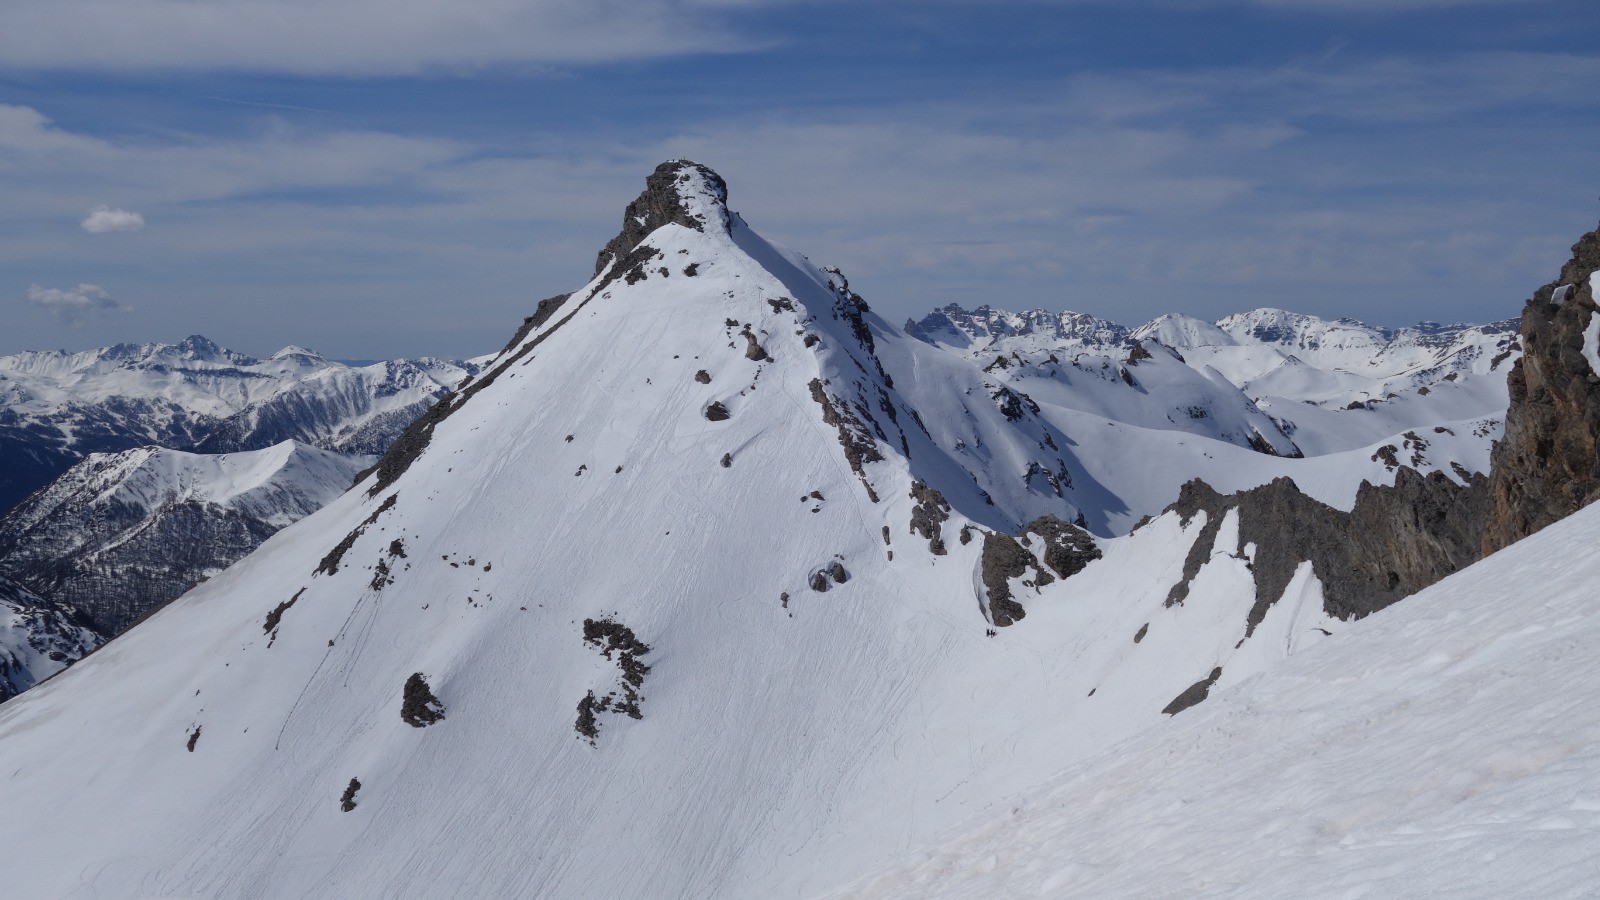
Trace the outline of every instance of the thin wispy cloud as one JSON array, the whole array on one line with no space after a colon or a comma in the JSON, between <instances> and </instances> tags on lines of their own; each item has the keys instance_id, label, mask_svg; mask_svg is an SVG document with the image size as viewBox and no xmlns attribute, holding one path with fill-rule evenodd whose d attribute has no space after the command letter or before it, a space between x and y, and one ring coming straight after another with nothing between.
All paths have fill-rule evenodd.
<instances>
[{"instance_id":1,"label":"thin wispy cloud","mask_svg":"<svg viewBox=\"0 0 1600 900\"><path fill-rule=\"evenodd\" d=\"M92 315L130 311L131 309L112 298L110 294L98 285L83 283L71 289L46 288L36 284L30 286L25 294L27 302L50 312L59 320L71 326L80 326Z\"/></svg>"},{"instance_id":2,"label":"thin wispy cloud","mask_svg":"<svg viewBox=\"0 0 1600 900\"><path fill-rule=\"evenodd\" d=\"M692 53L731 52L753 45L726 28L703 4L689 0L456 0L447 4L428 0L139 0L10 0L0 7L0 68L118 72L215 70L313 75L412 75L428 71L468 72L496 66L531 66L655 59Z\"/></svg>"},{"instance_id":3,"label":"thin wispy cloud","mask_svg":"<svg viewBox=\"0 0 1600 900\"><path fill-rule=\"evenodd\" d=\"M134 232L142 230L145 225L144 217L137 212L102 205L93 209L80 223L81 228L89 233Z\"/></svg>"},{"instance_id":4,"label":"thin wispy cloud","mask_svg":"<svg viewBox=\"0 0 1600 900\"><path fill-rule=\"evenodd\" d=\"M1600 56L1547 38L1600 11L1566 0L1521 4L1466 0L1448 12L1338 0L1138 0L1134 4L1044 0L970 2L683 0L644 4L467 0L449 8L416 0L289 1L294 40L263 25L260 50L196 23L208 8L243 35L266 0L125 0L154 18L129 32L173 26L178 38L95 37L73 63L114 73L63 79L103 89L20 92L0 108L0 269L21 272L18 282L65 285L94 270L144 299L138 319L89 315L83 327L106 341L200 332L246 345L319 342L349 356L476 352L498 343L534 300L579 285L646 174L663 158L687 155L720 170L752 226L821 262L842 265L877 310L897 320L949 302L1082 310L1133 323L1173 309L1210 317L1266 304L1398 325L1421 318L1488 320L1507 316L1593 218L1594 148L1600 144ZM7 49L19 23L67 35L56 8L87 10L86 0L0 4L0 70L36 65ZM140 240L70 240L58 227L107 201L152 223ZM36 315L13 341L50 342L49 320ZM1525 17L1543 24L1502 42ZM1227 37L1214 52L1195 28ZM1021 41L1017 23L1040 33Z\"/></svg>"}]
</instances>

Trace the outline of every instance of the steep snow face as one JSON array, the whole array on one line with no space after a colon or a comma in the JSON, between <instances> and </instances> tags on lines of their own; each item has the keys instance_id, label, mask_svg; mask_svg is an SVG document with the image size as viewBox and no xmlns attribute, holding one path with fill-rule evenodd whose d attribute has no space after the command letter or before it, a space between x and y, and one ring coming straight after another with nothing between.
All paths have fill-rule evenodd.
<instances>
[{"instance_id":1,"label":"steep snow face","mask_svg":"<svg viewBox=\"0 0 1600 900\"><path fill-rule=\"evenodd\" d=\"M10 507L90 452L115 452L147 445L225 452L261 449L289 439L353 453L376 453L441 394L477 370L479 363L430 359L392 361L353 368L291 346L265 360L255 360L195 335L177 344L127 344L76 353L32 351L0 357L0 463L0 511Z\"/></svg>"},{"instance_id":2,"label":"steep snow face","mask_svg":"<svg viewBox=\"0 0 1600 900\"><path fill-rule=\"evenodd\" d=\"M101 641L100 637L80 621L71 611L35 594L0 575L0 703L22 693L93 650Z\"/></svg>"},{"instance_id":3,"label":"steep snow face","mask_svg":"<svg viewBox=\"0 0 1600 900\"><path fill-rule=\"evenodd\" d=\"M1592 586L1600 575L1600 508L1590 506L1194 709L1036 787L954 831L927 849L907 853L896 867L838 893L850 897L1244 897L1325 896L1590 896L1595 886L1594 856L1600 849L1600 714L1582 686L1600 680L1600 658L1585 650L1600 639L1600 607Z\"/></svg>"},{"instance_id":4,"label":"steep snow face","mask_svg":"<svg viewBox=\"0 0 1600 900\"><path fill-rule=\"evenodd\" d=\"M98 629L100 640L113 636L135 619L245 556L275 531L317 510L342 493L372 457L350 456L290 442L259 451L209 456L151 447L111 454L93 454L0 518L0 573L59 604L73 608Z\"/></svg>"},{"instance_id":5,"label":"steep snow face","mask_svg":"<svg viewBox=\"0 0 1600 900\"><path fill-rule=\"evenodd\" d=\"M9 813L0 822L9 890L32 896L156 894L399 896L803 896L866 872L1083 756L1154 722L1200 684L1231 683L1342 626L1322 611L1314 572L1299 575L1252 633L1252 547L1237 548L1238 523L1165 515L1128 536L1096 542L1066 526L1102 488L1061 482L1057 464L1077 480L1080 444L1009 387L957 356L899 332L870 312L842 276L763 239L735 216L706 216L614 243L591 284L556 301L480 375L413 426L362 483L51 682L0 707L0 777ZM664 192L693 172L666 165L631 211L672 208ZM1020 544L995 535L1048 512Z\"/></svg>"}]
</instances>

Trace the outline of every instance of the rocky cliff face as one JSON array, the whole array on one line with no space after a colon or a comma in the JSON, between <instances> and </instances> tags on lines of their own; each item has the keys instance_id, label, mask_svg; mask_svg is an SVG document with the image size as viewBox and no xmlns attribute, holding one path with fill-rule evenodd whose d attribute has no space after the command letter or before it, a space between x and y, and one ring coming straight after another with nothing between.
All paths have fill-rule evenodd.
<instances>
[{"instance_id":1,"label":"rocky cliff face","mask_svg":"<svg viewBox=\"0 0 1600 900\"><path fill-rule=\"evenodd\" d=\"M1539 289L1527 303L1521 320L1522 359L1514 365L1509 376L1510 405L1504 437L1494 448L1489 502L1482 543L1483 553L1492 553L1572 513L1600 496L1600 390L1595 361L1600 329L1595 293L1596 272L1600 269L1600 229L1584 235L1573 247L1573 254L1556 280Z\"/></svg>"},{"instance_id":2,"label":"rocky cliff face","mask_svg":"<svg viewBox=\"0 0 1600 900\"><path fill-rule=\"evenodd\" d=\"M1280 599L1299 565L1309 561L1323 586L1325 612L1342 620L1364 617L1430 585L1477 560L1488 480L1479 475L1463 487L1437 471L1425 477L1408 468L1401 468L1393 487L1363 484L1352 511L1347 513L1307 497L1287 476L1248 491L1223 496L1199 480L1189 482L1172 508L1187 520L1199 512L1206 513L1206 525L1184 565L1184 579L1172 589L1168 603L1181 603L1187 596L1190 581L1206 561L1219 552L1242 557L1247 546L1254 545L1253 564L1257 597L1247 619L1251 631L1262 621L1269 607ZM1239 516L1237 547L1215 545L1224 518L1232 510Z\"/></svg>"},{"instance_id":3,"label":"rocky cliff face","mask_svg":"<svg viewBox=\"0 0 1600 900\"><path fill-rule=\"evenodd\" d=\"M598 253L595 272L598 276L610 261L623 261L650 234L666 224L675 223L700 232L708 225L726 227L726 222L708 223L707 215L726 216L723 204L727 197L727 186L718 174L703 165L686 160L672 160L660 164L646 180L646 190L626 208L622 231ZM693 181L699 190L686 192L679 185Z\"/></svg>"}]
</instances>

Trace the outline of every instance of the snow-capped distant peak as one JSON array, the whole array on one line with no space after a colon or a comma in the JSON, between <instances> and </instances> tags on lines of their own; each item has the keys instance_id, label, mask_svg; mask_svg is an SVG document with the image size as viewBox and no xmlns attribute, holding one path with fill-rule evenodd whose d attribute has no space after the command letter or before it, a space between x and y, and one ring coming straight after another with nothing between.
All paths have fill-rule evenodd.
<instances>
[{"instance_id":1,"label":"snow-capped distant peak","mask_svg":"<svg viewBox=\"0 0 1600 900\"><path fill-rule=\"evenodd\" d=\"M1315 316L1272 308L1259 308L1248 312L1231 315L1217 321L1216 326L1237 339L1260 343L1314 349L1325 347L1367 348L1380 346L1392 339L1393 333L1387 329L1371 326L1350 318L1327 320Z\"/></svg>"},{"instance_id":2,"label":"snow-capped distant peak","mask_svg":"<svg viewBox=\"0 0 1600 900\"><path fill-rule=\"evenodd\" d=\"M1129 332L1124 326L1083 313L1068 311L1055 312L1039 308L1017 312L996 309L987 304L968 310L957 304L949 304L916 321L908 320L905 326L907 333L926 342L965 348L983 348L1003 338L1036 338L1044 341L1080 344L1086 347L1126 347L1129 343Z\"/></svg>"},{"instance_id":3,"label":"snow-capped distant peak","mask_svg":"<svg viewBox=\"0 0 1600 900\"><path fill-rule=\"evenodd\" d=\"M1218 347L1233 346L1239 342L1231 335L1214 324L1188 315L1172 313L1160 316L1135 330L1132 335L1139 340L1152 338L1170 347L1178 348Z\"/></svg>"},{"instance_id":4,"label":"snow-capped distant peak","mask_svg":"<svg viewBox=\"0 0 1600 900\"><path fill-rule=\"evenodd\" d=\"M275 360L297 357L301 357L316 360L323 360L322 356L315 351L295 345L288 345L272 354L268 359Z\"/></svg>"}]
</instances>

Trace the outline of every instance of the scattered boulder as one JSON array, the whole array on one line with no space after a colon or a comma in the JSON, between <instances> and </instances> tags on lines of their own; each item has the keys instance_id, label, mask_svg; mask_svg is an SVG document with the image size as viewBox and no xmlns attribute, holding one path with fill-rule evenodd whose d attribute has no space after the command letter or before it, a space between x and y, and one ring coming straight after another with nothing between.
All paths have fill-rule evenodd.
<instances>
[{"instance_id":1,"label":"scattered boulder","mask_svg":"<svg viewBox=\"0 0 1600 900\"><path fill-rule=\"evenodd\" d=\"M719 401L714 401L704 409L704 415L707 420L712 421L723 421L727 420L731 417L729 412L725 405Z\"/></svg>"},{"instance_id":2,"label":"scattered boulder","mask_svg":"<svg viewBox=\"0 0 1600 900\"><path fill-rule=\"evenodd\" d=\"M362 785L357 778L352 777L340 798L340 802L341 810L347 813L356 809L357 805L355 798Z\"/></svg>"},{"instance_id":3,"label":"scattered boulder","mask_svg":"<svg viewBox=\"0 0 1600 900\"><path fill-rule=\"evenodd\" d=\"M828 565L813 572L809 580L809 585L812 590L818 592L826 592L834 586L846 583L851 577L840 561L834 560Z\"/></svg>"},{"instance_id":4,"label":"scattered boulder","mask_svg":"<svg viewBox=\"0 0 1600 900\"><path fill-rule=\"evenodd\" d=\"M707 370L702 369L697 371L694 377L695 381L701 384L710 384L712 379Z\"/></svg>"},{"instance_id":5,"label":"scattered boulder","mask_svg":"<svg viewBox=\"0 0 1600 900\"><path fill-rule=\"evenodd\" d=\"M405 723L417 728L423 728L441 721L445 718L443 705L432 692L421 672L412 674L405 682L400 716Z\"/></svg>"},{"instance_id":6,"label":"scattered boulder","mask_svg":"<svg viewBox=\"0 0 1600 900\"><path fill-rule=\"evenodd\" d=\"M772 358L760 344L757 338L751 331L748 325L741 332L747 343L745 354L746 358L753 361L771 361Z\"/></svg>"},{"instance_id":7,"label":"scattered boulder","mask_svg":"<svg viewBox=\"0 0 1600 900\"><path fill-rule=\"evenodd\" d=\"M1218 667L1213 669L1207 678L1199 681L1192 685L1181 693L1162 710L1163 714L1172 716L1203 701L1208 697L1210 687L1215 684L1222 674L1222 669Z\"/></svg>"},{"instance_id":8,"label":"scattered boulder","mask_svg":"<svg viewBox=\"0 0 1600 900\"><path fill-rule=\"evenodd\" d=\"M186 743L187 751L191 753L194 751L203 726L197 724L193 731L189 733L188 738Z\"/></svg>"}]
</instances>

